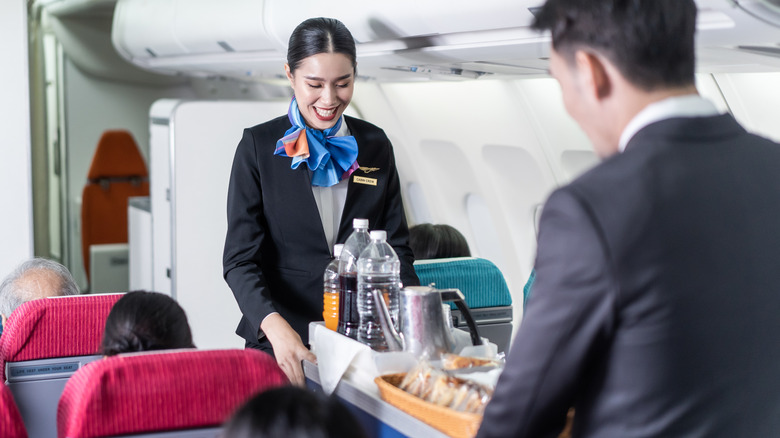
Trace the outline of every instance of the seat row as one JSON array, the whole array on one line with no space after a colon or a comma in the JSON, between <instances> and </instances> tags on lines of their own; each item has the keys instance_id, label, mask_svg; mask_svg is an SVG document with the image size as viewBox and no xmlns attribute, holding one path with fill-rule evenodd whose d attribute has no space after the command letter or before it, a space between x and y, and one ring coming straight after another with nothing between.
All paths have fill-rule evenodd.
<instances>
[{"instance_id":1,"label":"seat row","mask_svg":"<svg viewBox=\"0 0 780 438\"><path fill-rule=\"evenodd\" d=\"M60 437L79 438L150 434L156 437L217 437L221 425L237 407L262 390L287 384L287 379L271 356L254 350L198 350L192 349L124 354L103 359L97 354L106 318L111 308L122 294L110 294L49 298L28 302L19 307L8 320L0 342L0 366L5 380L0 397L0 429L5 437Z\"/></svg>"}]
</instances>

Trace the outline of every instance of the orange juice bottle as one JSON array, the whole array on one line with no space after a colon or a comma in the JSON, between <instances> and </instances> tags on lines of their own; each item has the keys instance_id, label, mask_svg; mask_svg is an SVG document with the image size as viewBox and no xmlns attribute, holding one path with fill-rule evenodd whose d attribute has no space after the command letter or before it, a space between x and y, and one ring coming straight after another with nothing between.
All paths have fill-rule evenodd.
<instances>
[{"instance_id":1,"label":"orange juice bottle","mask_svg":"<svg viewBox=\"0 0 780 438\"><path fill-rule=\"evenodd\" d=\"M339 257L344 244L336 244L334 247L334 258L327 266L324 273L323 312L323 317L326 327L332 330L337 331L339 315L339 303L340 283L338 269Z\"/></svg>"}]
</instances>

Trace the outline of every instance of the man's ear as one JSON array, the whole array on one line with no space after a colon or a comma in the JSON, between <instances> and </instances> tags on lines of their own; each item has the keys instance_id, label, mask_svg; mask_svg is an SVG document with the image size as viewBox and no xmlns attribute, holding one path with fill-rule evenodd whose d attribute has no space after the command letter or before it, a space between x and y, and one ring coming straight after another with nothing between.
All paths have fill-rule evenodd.
<instances>
[{"instance_id":1,"label":"man's ear","mask_svg":"<svg viewBox=\"0 0 780 438\"><path fill-rule=\"evenodd\" d=\"M579 50L575 54L575 61L576 67L583 81L582 85L585 89L589 96L598 100L602 100L611 94L613 85L603 58L593 53Z\"/></svg>"}]
</instances>

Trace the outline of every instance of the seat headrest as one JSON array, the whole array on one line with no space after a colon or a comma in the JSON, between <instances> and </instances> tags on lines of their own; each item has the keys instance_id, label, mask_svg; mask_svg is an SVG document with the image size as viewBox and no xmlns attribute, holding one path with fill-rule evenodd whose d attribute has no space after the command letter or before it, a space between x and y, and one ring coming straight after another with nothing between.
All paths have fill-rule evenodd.
<instances>
[{"instance_id":1,"label":"seat headrest","mask_svg":"<svg viewBox=\"0 0 780 438\"><path fill-rule=\"evenodd\" d=\"M27 433L21 416L16 405L10 390L6 385L0 383L0 429L4 438L27 438Z\"/></svg>"},{"instance_id":2,"label":"seat headrest","mask_svg":"<svg viewBox=\"0 0 780 438\"><path fill-rule=\"evenodd\" d=\"M0 366L4 371L4 362L14 362L50 358L92 355L98 352L107 317L112 307L123 294L106 294L104 295L80 295L38 299L24 303L13 311L6 322L0 342Z\"/></svg>"},{"instance_id":3,"label":"seat headrest","mask_svg":"<svg viewBox=\"0 0 780 438\"><path fill-rule=\"evenodd\" d=\"M69 379L59 402L57 420L59 437L98 437L136 434L157 431L215 427L225 422L234 411L251 397L263 390L290 383L272 356L256 350L176 350L118 355L87 364Z\"/></svg>"},{"instance_id":4,"label":"seat headrest","mask_svg":"<svg viewBox=\"0 0 780 438\"><path fill-rule=\"evenodd\" d=\"M467 307L474 308L508 306L512 304L512 298L504 277L499 268L493 263L486 259L467 257L461 258L437 259L415 261L414 267L422 285L434 283L437 289L458 288L465 295Z\"/></svg>"},{"instance_id":5,"label":"seat headrest","mask_svg":"<svg viewBox=\"0 0 780 438\"><path fill-rule=\"evenodd\" d=\"M88 180L92 181L104 178L120 178L137 177L142 178L147 176L147 169L143 158L134 139L128 131L122 130L108 130L103 133L97 145L87 176Z\"/></svg>"}]
</instances>

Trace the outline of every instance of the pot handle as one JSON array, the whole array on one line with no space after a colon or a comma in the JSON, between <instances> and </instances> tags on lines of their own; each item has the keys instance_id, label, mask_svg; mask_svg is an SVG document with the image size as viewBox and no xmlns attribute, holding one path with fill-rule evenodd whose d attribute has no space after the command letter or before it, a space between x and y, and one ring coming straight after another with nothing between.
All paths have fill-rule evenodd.
<instances>
[{"instance_id":1,"label":"pot handle","mask_svg":"<svg viewBox=\"0 0 780 438\"><path fill-rule=\"evenodd\" d=\"M459 289L443 289L439 290L441 294L442 301L453 301L465 319L469 329L473 346L474 345L483 345L482 339L479 334L477 326L465 301L465 297Z\"/></svg>"}]
</instances>

